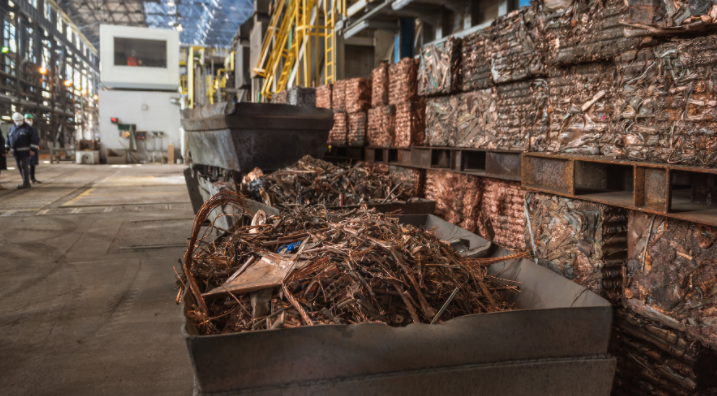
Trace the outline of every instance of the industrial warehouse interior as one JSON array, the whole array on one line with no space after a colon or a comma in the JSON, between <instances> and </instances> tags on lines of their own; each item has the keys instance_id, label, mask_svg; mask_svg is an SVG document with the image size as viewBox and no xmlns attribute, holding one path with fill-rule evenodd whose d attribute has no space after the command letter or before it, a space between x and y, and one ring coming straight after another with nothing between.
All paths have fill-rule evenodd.
<instances>
[{"instance_id":1,"label":"industrial warehouse interior","mask_svg":"<svg viewBox=\"0 0 717 396\"><path fill-rule=\"evenodd\" d=\"M717 3L709 0L643 2L631 0L0 0L0 298L0 395L374 395L717 396Z\"/></svg>"}]
</instances>

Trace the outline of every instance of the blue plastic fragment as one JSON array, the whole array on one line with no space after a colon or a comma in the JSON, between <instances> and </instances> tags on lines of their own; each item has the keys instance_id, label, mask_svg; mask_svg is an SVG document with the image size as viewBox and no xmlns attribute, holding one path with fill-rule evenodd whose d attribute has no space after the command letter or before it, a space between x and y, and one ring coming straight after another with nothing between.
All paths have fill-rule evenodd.
<instances>
[{"instance_id":1,"label":"blue plastic fragment","mask_svg":"<svg viewBox=\"0 0 717 396\"><path fill-rule=\"evenodd\" d=\"M301 244L301 241L296 241L298 242L284 244L280 245L278 249L277 250L278 253L293 253L298 249Z\"/></svg>"}]
</instances>

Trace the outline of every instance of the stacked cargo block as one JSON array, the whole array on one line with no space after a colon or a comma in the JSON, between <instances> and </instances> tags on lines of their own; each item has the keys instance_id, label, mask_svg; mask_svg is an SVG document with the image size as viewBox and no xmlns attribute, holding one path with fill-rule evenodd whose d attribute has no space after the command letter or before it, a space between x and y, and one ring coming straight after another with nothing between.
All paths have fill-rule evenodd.
<instances>
[{"instance_id":1,"label":"stacked cargo block","mask_svg":"<svg viewBox=\"0 0 717 396\"><path fill-rule=\"evenodd\" d=\"M366 144L367 122L367 116L366 111L370 108L371 102L371 80L360 78L352 78L354 79L343 80L340 82L343 87L345 108L348 119L348 135L347 142L349 146L363 146Z\"/></svg>"},{"instance_id":2,"label":"stacked cargo block","mask_svg":"<svg viewBox=\"0 0 717 396\"><path fill-rule=\"evenodd\" d=\"M417 60L405 58L399 62L389 66L389 104L395 106L395 122L393 147L408 148L414 145L423 145L425 140L425 101L417 95Z\"/></svg>"}]
</instances>

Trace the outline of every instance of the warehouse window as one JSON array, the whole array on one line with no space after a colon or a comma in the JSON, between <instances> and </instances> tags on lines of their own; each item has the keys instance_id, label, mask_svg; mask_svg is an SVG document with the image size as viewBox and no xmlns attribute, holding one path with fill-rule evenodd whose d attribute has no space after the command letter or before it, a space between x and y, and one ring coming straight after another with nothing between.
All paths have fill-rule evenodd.
<instances>
[{"instance_id":1,"label":"warehouse window","mask_svg":"<svg viewBox=\"0 0 717 396\"><path fill-rule=\"evenodd\" d=\"M67 28L67 32L66 37L69 43L73 43L73 33L71 27L70 29L69 23L67 23L68 27Z\"/></svg>"},{"instance_id":2,"label":"warehouse window","mask_svg":"<svg viewBox=\"0 0 717 396\"><path fill-rule=\"evenodd\" d=\"M26 28L26 33L27 41L26 39L25 57L29 62L34 63L38 63L35 55L34 46L34 30L31 28Z\"/></svg>"},{"instance_id":3,"label":"warehouse window","mask_svg":"<svg viewBox=\"0 0 717 396\"><path fill-rule=\"evenodd\" d=\"M138 66L149 67L166 68L166 54L167 52L166 41L160 40L153 40L126 38L114 37L114 66Z\"/></svg>"},{"instance_id":4,"label":"warehouse window","mask_svg":"<svg viewBox=\"0 0 717 396\"><path fill-rule=\"evenodd\" d=\"M45 18L49 21L51 21L52 9L51 5L46 3L44 5L44 14Z\"/></svg>"},{"instance_id":5,"label":"warehouse window","mask_svg":"<svg viewBox=\"0 0 717 396\"><path fill-rule=\"evenodd\" d=\"M34 7L37 8L37 0L28 0L28 3Z\"/></svg>"},{"instance_id":6,"label":"warehouse window","mask_svg":"<svg viewBox=\"0 0 717 396\"><path fill-rule=\"evenodd\" d=\"M60 14L59 10L58 9L57 16L57 22L56 27L59 32L62 32L63 30L63 20Z\"/></svg>"},{"instance_id":7,"label":"warehouse window","mask_svg":"<svg viewBox=\"0 0 717 396\"><path fill-rule=\"evenodd\" d=\"M16 53L16 38L15 36L16 32L15 27L11 21L5 20L4 24L3 47L7 47L9 50L9 52Z\"/></svg>"}]
</instances>

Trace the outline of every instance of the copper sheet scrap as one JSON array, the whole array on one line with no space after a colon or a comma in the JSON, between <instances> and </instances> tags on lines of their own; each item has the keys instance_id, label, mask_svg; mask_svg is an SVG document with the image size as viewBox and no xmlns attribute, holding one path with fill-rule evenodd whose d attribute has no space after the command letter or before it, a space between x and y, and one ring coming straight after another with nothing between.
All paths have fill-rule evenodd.
<instances>
[{"instance_id":1,"label":"copper sheet scrap","mask_svg":"<svg viewBox=\"0 0 717 396\"><path fill-rule=\"evenodd\" d=\"M419 69L418 70L418 94L422 96L443 95L455 92L460 88L461 78L461 57L462 39L449 36L446 40L430 45L424 46L421 52Z\"/></svg>"}]
</instances>

